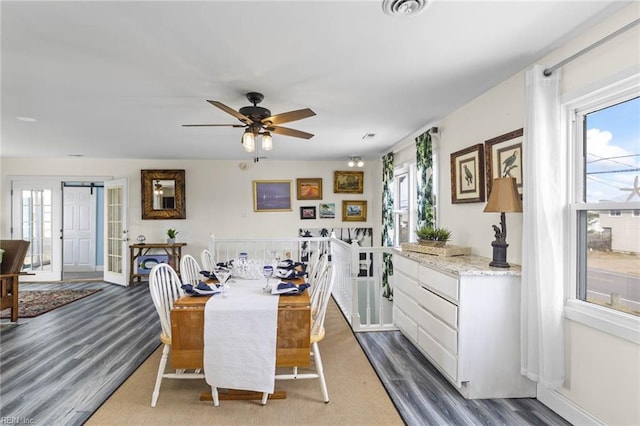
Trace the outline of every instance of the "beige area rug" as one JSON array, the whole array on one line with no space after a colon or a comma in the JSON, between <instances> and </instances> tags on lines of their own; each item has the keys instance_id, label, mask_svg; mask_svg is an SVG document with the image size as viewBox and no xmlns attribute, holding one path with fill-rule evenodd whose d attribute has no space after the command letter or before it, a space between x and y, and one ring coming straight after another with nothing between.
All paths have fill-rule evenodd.
<instances>
[{"instance_id":1,"label":"beige area rug","mask_svg":"<svg viewBox=\"0 0 640 426\"><path fill-rule=\"evenodd\" d=\"M276 390L286 390L287 400L269 400L266 406L260 405L260 401L220 401L220 406L214 407L212 402L199 401L200 393L211 390L203 380L163 380L156 408L150 408L151 396L161 353L161 347L100 407L85 425L165 425L178 424L201 425L207 424L232 425L404 425L402 420L335 303L331 300L325 322L327 333L320 347L330 399L328 405L323 402L318 379L291 381L276 381Z\"/></svg>"}]
</instances>

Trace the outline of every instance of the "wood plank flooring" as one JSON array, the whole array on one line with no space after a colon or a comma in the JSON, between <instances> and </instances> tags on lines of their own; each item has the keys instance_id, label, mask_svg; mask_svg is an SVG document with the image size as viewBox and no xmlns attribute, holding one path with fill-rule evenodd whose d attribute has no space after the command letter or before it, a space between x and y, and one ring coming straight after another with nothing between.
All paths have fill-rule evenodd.
<instances>
[{"instance_id":1,"label":"wood plank flooring","mask_svg":"<svg viewBox=\"0 0 640 426\"><path fill-rule=\"evenodd\" d=\"M377 373L403 419L407 425L567 425L571 425L535 398L467 400L447 381L413 344L398 331L391 332L378 332L356 333L356 337Z\"/></svg>"},{"instance_id":2,"label":"wood plank flooring","mask_svg":"<svg viewBox=\"0 0 640 426\"><path fill-rule=\"evenodd\" d=\"M21 290L103 288L100 292L34 318L19 319L20 326L0 332L0 420L9 419L15 424L61 425L81 425L159 345L160 324L147 286L121 287L101 282L50 284L21 283Z\"/></svg>"},{"instance_id":3,"label":"wood plank flooring","mask_svg":"<svg viewBox=\"0 0 640 426\"><path fill-rule=\"evenodd\" d=\"M81 425L159 345L159 322L145 283L131 287L122 287L99 282L20 284L24 290L102 288L100 292L35 318L18 319L19 327L0 330L0 421L24 424L57 425ZM358 339L407 425L568 425L565 421L534 399L508 399L473 401L465 400L428 362L413 345L398 332L356 333Z\"/></svg>"}]
</instances>

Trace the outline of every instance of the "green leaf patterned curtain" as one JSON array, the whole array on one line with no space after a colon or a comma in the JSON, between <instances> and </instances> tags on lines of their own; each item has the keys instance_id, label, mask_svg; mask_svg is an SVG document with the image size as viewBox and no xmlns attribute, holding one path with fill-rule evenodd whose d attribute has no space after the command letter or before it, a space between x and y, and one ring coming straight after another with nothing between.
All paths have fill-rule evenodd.
<instances>
[{"instance_id":1,"label":"green leaf patterned curtain","mask_svg":"<svg viewBox=\"0 0 640 426\"><path fill-rule=\"evenodd\" d=\"M394 247L394 206L393 193L394 171L394 153L389 153L382 157L383 167L382 210L382 240L381 245L384 247ZM393 291L389 283L389 276L393 274L392 255L385 253L383 256L384 267L382 277L383 296L389 300L393 300Z\"/></svg>"},{"instance_id":2,"label":"green leaf patterned curtain","mask_svg":"<svg viewBox=\"0 0 640 426\"><path fill-rule=\"evenodd\" d=\"M429 130L420 135L415 139L416 143L417 191L417 221L416 228L424 226L435 226L435 196L433 192L433 169L432 146L432 140Z\"/></svg>"}]
</instances>

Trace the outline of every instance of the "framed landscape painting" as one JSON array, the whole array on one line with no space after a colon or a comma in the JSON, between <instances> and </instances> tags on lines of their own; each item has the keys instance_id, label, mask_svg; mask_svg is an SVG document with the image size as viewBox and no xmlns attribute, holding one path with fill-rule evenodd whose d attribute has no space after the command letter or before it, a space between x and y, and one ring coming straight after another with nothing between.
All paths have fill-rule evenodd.
<instances>
[{"instance_id":1,"label":"framed landscape painting","mask_svg":"<svg viewBox=\"0 0 640 426\"><path fill-rule=\"evenodd\" d=\"M363 194L364 171L334 171L334 193L356 193Z\"/></svg>"},{"instance_id":2,"label":"framed landscape painting","mask_svg":"<svg viewBox=\"0 0 640 426\"><path fill-rule=\"evenodd\" d=\"M519 194L522 198L522 184L524 175L522 154L523 128L516 130L485 141L486 174L487 180L487 196L490 196L493 179L503 177L514 177L516 181Z\"/></svg>"},{"instance_id":3,"label":"framed landscape painting","mask_svg":"<svg viewBox=\"0 0 640 426\"><path fill-rule=\"evenodd\" d=\"M452 203L460 203L483 202L485 198L484 166L483 149L483 144L478 144L450 154L451 170L451 191Z\"/></svg>"},{"instance_id":4,"label":"framed landscape painting","mask_svg":"<svg viewBox=\"0 0 640 426\"><path fill-rule=\"evenodd\" d=\"M322 178L297 178L297 200L321 200L323 196L322 189Z\"/></svg>"},{"instance_id":5,"label":"framed landscape painting","mask_svg":"<svg viewBox=\"0 0 640 426\"><path fill-rule=\"evenodd\" d=\"M335 203L320 203L319 206L319 218L322 219L334 219L335 217Z\"/></svg>"},{"instance_id":6,"label":"framed landscape painting","mask_svg":"<svg viewBox=\"0 0 640 426\"><path fill-rule=\"evenodd\" d=\"M342 203L342 221L366 221L367 213L367 201L355 200L344 200Z\"/></svg>"},{"instance_id":7,"label":"framed landscape painting","mask_svg":"<svg viewBox=\"0 0 640 426\"><path fill-rule=\"evenodd\" d=\"M300 207L300 219L306 220L307 219L316 219L316 207L314 206L303 206L305 207Z\"/></svg>"},{"instance_id":8,"label":"framed landscape painting","mask_svg":"<svg viewBox=\"0 0 640 426\"><path fill-rule=\"evenodd\" d=\"M268 181L253 181L254 197L254 212L267 212L292 211L291 196L291 192L292 180L270 180Z\"/></svg>"}]
</instances>

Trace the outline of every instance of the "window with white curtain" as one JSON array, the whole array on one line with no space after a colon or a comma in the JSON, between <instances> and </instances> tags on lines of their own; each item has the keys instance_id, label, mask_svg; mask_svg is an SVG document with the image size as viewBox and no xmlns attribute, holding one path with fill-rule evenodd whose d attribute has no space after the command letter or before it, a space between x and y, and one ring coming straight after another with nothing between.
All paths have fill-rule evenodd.
<instances>
[{"instance_id":1,"label":"window with white curtain","mask_svg":"<svg viewBox=\"0 0 640 426\"><path fill-rule=\"evenodd\" d=\"M618 315L607 319L611 321L629 316L640 317L640 223L635 214L640 205L640 89L636 79L601 90L574 103L569 111L568 120L572 121L573 158L575 171L572 188L571 219L575 248L575 270L568 300L593 306L595 315L613 311Z\"/></svg>"},{"instance_id":2,"label":"window with white curtain","mask_svg":"<svg viewBox=\"0 0 640 426\"><path fill-rule=\"evenodd\" d=\"M394 193L394 197L395 233L394 244L399 247L401 244L410 242L414 231L411 224L415 224L416 193L415 184L415 163L410 166L404 165L395 168L394 175L394 183L393 187Z\"/></svg>"}]
</instances>

